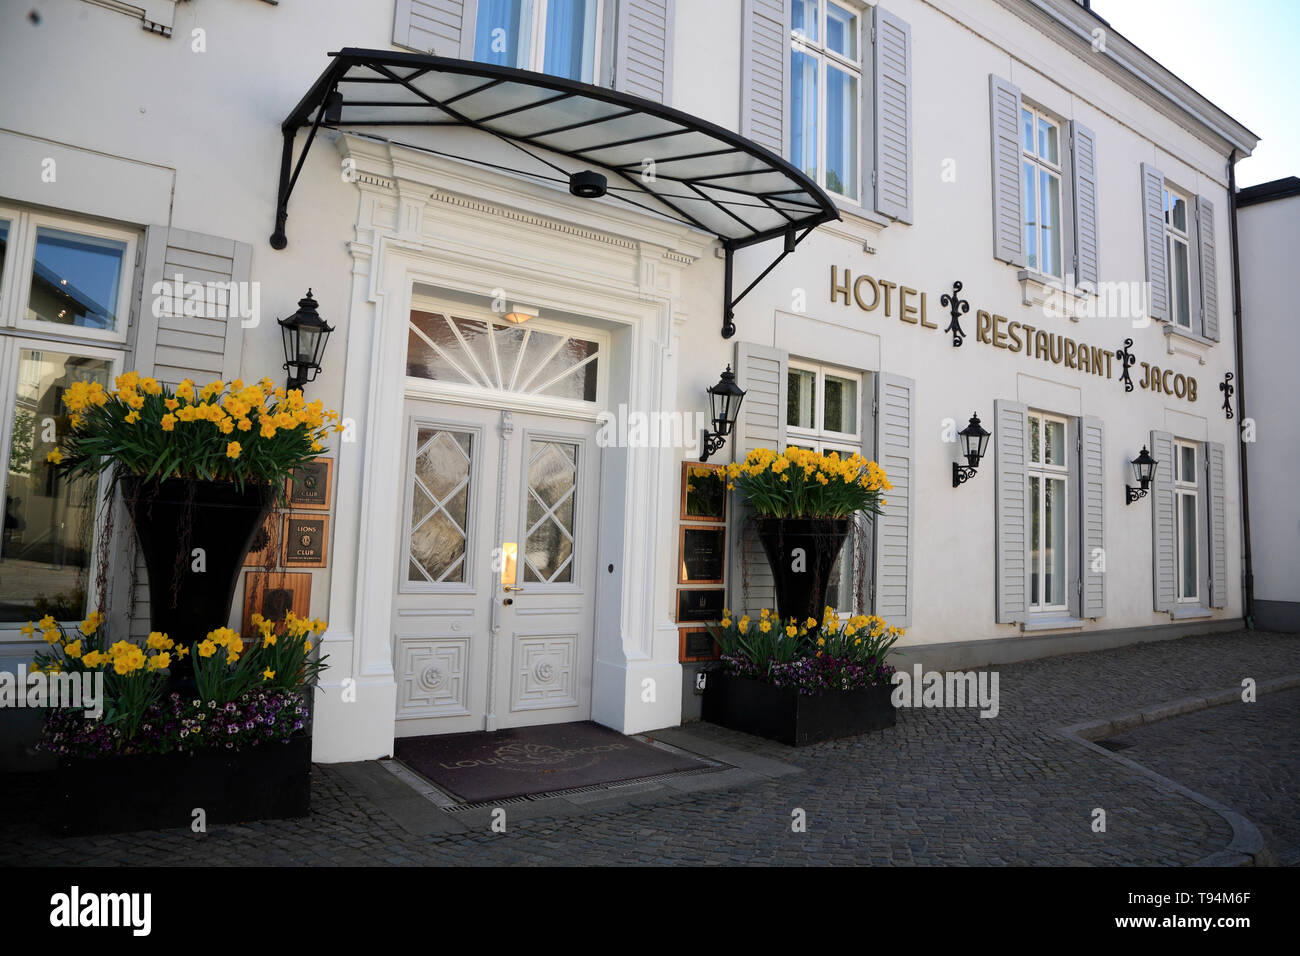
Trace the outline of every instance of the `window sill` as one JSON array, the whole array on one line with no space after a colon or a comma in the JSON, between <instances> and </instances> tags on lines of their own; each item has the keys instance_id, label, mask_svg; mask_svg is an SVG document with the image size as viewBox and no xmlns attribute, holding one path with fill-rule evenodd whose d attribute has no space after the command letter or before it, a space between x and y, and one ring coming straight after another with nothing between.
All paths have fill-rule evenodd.
<instances>
[{"instance_id":1,"label":"window sill","mask_svg":"<svg viewBox=\"0 0 1300 956\"><path fill-rule=\"evenodd\" d=\"M826 223L818 228L818 232L830 234L857 244L867 253L874 254L877 250L873 242L887 226L891 225L894 221L864 207L832 195L831 198L842 217L840 221Z\"/></svg>"},{"instance_id":2,"label":"window sill","mask_svg":"<svg viewBox=\"0 0 1300 956\"><path fill-rule=\"evenodd\" d=\"M1082 288L1067 288L1061 280L1024 269L1017 271L1017 278L1021 286L1022 304L1028 306L1043 307L1046 312L1048 307L1074 322L1078 322L1082 304L1089 298L1090 293Z\"/></svg>"},{"instance_id":3,"label":"window sill","mask_svg":"<svg viewBox=\"0 0 1300 956\"><path fill-rule=\"evenodd\" d=\"M1198 364L1206 365L1206 355L1212 347L1216 345L1215 341L1193 332L1182 328L1174 323L1163 320L1163 332L1166 338L1167 354L1174 354L1179 353L1197 360Z\"/></svg>"},{"instance_id":4,"label":"window sill","mask_svg":"<svg viewBox=\"0 0 1300 956\"><path fill-rule=\"evenodd\" d=\"M1021 623L1021 632L1026 633L1033 633L1049 631L1076 630L1081 630L1087 621L1067 616L1044 616L1040 617L1033 617L1029 620Z\"/></svg>"},{"instance_id":5,"label":"window sill","mask_svg":"<svg viewBox=\"0 0 1300 956\"><path fill-rule=\"evenodd\" d=\"M1184 605L1170 610L1170 616L1172 620L1183 620L1209 618L1213 616L1212 612L1208 607L1197 605Z\"/></svg>"}]
</instances>

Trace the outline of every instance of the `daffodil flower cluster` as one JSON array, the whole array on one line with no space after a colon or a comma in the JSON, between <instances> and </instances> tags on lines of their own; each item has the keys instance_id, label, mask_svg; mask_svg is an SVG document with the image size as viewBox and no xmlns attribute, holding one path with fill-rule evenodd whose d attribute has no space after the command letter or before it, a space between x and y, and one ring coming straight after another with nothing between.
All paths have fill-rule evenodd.
<instances>
[{"instance_id":1,"label":"daffodil flower cluster","mask_svg":"<svg viewBox=\"0 0 1300 956\"><path fill-rule=\"evenodd\" d=\"M880 494L893 488L881 466L855 453L842 458L838 452L821 453L791 446L780 454L769 448L757 448L748 453L744 462L728 464L728 489L739 489L760 517L844 518L859 512L879 514L886 502Z\"/></svg>"},{"instance_id":2,"label":"daffodil flower cluster","mask_svg":"<svg viewBox=\"0 0 1300 956\"><path fill-rule=\"evenodd\" d=\"M256 383L214 381L200 387L187 378L173 392L156 380L131 371L117 377L112 392L97 382L74 382L62 398L69 413L68 426L60 446L47 454L47 459L73 473L94 475L113 464L120 473L161 480L174 477L280 484L293 469L323 451L328 432L344 430L335 411L326 411L319 400L306 403L301 390L278 387L267 377Z\"/></svg>"}]
</instances>

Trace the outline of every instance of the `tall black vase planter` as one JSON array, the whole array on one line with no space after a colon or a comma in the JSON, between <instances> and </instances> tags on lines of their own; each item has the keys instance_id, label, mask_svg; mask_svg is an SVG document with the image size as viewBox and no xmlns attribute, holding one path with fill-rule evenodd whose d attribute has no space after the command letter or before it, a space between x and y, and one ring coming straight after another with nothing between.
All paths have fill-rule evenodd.
<instances>
[{"instance_id":1,"label":"tall black vase planter","mask_svg":"<svg viewBox=\"0 0 1300 956\"><path fill-rule=\"evenodd\" d=\"M245 484L241 491L234 483L173 478L158 484L127 475L119 482L148 571L151 630L167 633L176 643L188 645L228 622L239 573L256 534L274 502L275 492L271 485ZM173 660L173 675L185 679L191 675L189 662ZM196 570L194 549L202 549L202 570Z\"/></svg>"},{"instance_id":2,"label":"tall black vase planter","mask_svg":"<svg viewBox=\"0 0 1300 956\"><path fill-rule=\"evenodd\" d=\"M757 518L757 530L775 580L777 612L782 619L793 618L801 621L809 617L821 621L831 570L850 530L850 518Z\"/></svg>"}]
</instances>

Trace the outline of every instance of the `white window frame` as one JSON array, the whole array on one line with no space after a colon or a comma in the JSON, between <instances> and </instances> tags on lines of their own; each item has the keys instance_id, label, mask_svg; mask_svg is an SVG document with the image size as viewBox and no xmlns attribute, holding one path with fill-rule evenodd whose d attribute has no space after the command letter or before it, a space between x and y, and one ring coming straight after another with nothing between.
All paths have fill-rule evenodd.
<instances>
[{"instance_id":1,"label":"white window frame","mask_svg":"<svg viewBox=\"0 0 1300 956\"><path fill-rule=\"evenodd\" d=\"M814 42L804 33L789 25L791 51L797 50L814 58L817 63L817 166L811 177L833 197L839 197L859 206L864 205L864 182L863 131L864 127L863 102L865 84L863 63L869 30L864 29L864 19L870 10L859 3L841 0L817 0L818 41ZM830 187L826 182L828 167L827 136L827 63L849 74L856 79L856 129L855 142L857 191L852 194L840 192ZM857 61L848 58L826 47L827 8L830 4L837 7L855 17L857 29ZM795 162L791 142L785 145L791 161ZM794 84L792 78L787 96L793 97Z\"/></svg>"},{"instance_id":2,"label":"white window frame","mask_svg":"<svg viewBox=\"0 0 1300 956\"><path fill-rule=\"evenodd\" d=\"M521 0L521 17L530 23L530 40L527 51L527 63L519 68L544 74L545 35L548 0ZM606 0L595 0L595 11L591 37L592 51L592 70L590 79L581 76L569 78L579 82L598 83L600 78L602 37ZM477 47L479 23L475 17L473 44ZM545 74L560 76L560 74Z\"/></svg>"},{"instance_id":3,"label":"white window frame","mask_svg":"<svg viewBox=\"0 0 1300 956\"><path fill-rule=\"evenodd\" d=\"M1192 196L1164 181L1162 192L1162 212L1165 223L1165 244L1166 267L1168 279L1169 315L1171 324L1192 331L1196 312L1193 308L1191 274L1193 261L1190 224L1193 216ZM1179 309L1180 299L1178 283L1175 273L1174 245L1182 245L1185 251L1184 259L1187 269L1185 280L1185 293L1187 297L1187 324L1179 322ZM1184 203L1186 229L1178 229L1173 222L1173 203L1179 199Z\"/></svg>"},{"instance_id":4,"label":"white window frame","mask_svg":"<svg viewBox=\"0 0 1300 956\"><path fill-rule=\"evenodd\" d=\"M1034 151L1026 149L1023 142L1023 127L1021 127L1021 177L1020 190L1024 196L1023 163L1031 163L1034 167L1034 198L1035 208L1022 210L1022 232L1032 225L1036 232L1036 264L1030 267L1027 260L1029 251L1026 247L1026 268L1040 275L1059 279L1064 276L1065 224L1066 205L1063 157L1067 148L1064 134L1065 128L1063 121L1040 107L1022 100L1021 109L1022 115L1017 118L1018 124L1023 124L1023 113L1029 113L1033 123ZM1056 180L1058 187L1058 231L1054 257L1061 272L1049 272L1042 268L1045 228L1042 221L1043 199L1039 187L1043 171ZM1040 120L1055 128L1057 133L1058 162L1054 164L1038 153L1038 132Z\"/></svg>"},{"instance_id":5,"label":"white window frame","mask_svg":"<svg viewBox=\"0 0 1300 956\"><path fill-rule=\"evenodd\" d=\"M1069 583L1070 561L1070 459L1069 448L1070 420L1064 416L1037 410L1029 410L1026 435L1032 434L1032 421L1038 418L1040 439L1039 444L1040 458L1046 444L1046 425L1049 421L1062 425L1063 463L1058 465L1034 460L1032 442L1030 442L1027 469L1028 478L1038 477L1039 481L1038 497L1030 503L1030 512L1028 516L1029 550L1031 562L1035 544L1038 551L1038 567L1031 569L1031 575L1036 570L1040 581L1038 603L1034 603L1031 592L1029 606L1030 613L1068 611L1070 602ZM1062 579L1062 604L1044 604L1046 582L1046 549L1043 541L1033 542L1033 509L1037 506L1040 519L1038 524L1040 535L1046 535L1046 500L1048 480L1060 480L1064 483L1065 497L1062 507L1064 531L1060 549L1065 558Z\"/></svg>"},{"instance_id":6,"label":"white window frame","mask_svg":"<svg viewBox=\"0 0 1300 956\"><path fill-rule=\"evenodd\" d=\"M0 326L48 336L91 343L122 344L126 341L131 318L131 298L140 232L64 216L20 210L10 234L7 253L14 253L12 264L6 255L4 284L0 287ZM119 279L117 327L112 331L27 319L25 314L30 296L38 228L43 227L85 236L124 242L122 273ZM0 217L9 218L8 209L0 209Z\"/></svg>"},{"instance_id":7,"label":"white window frame","mask_svg":"<svg viewBox=\"0 0 1300 956\"><path fill-rule=\"evenodd\" d=\"M1176 602L1186 604L1199 604L1201 599L1200 581L1202 569L1200 565L1203 559L1200 550L1201 516L1199 469L1201 458L1197 443L1188 441L1174 440L1174 459L1175 544L1177 555ZM1185 560L1183 521L1184 498L1192 500L1192 510L1196 523L1193 552L1196 556L1196 566L1190 574L1196 591L1192 596L1184 596L1184 586L1187 582L1188 571ZM1189 449L1193 455L1190 479L1181 474L1182 449Z\"/></svg>"}]
</instances>

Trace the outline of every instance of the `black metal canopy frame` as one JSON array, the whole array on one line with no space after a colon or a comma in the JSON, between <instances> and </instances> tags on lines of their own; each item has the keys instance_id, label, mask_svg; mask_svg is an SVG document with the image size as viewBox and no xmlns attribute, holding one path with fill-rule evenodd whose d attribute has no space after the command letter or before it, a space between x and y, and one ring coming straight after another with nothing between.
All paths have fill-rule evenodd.
<instances>
[{"instance_id":1,"label":"black metal canopy frame","mask_svg":"<svg viewBox=\"0 0 1300 956\"><path fill-rule=\"evenodd\" d=\"M333 60L282 124L283 146L272 248L285 249L289 199L319 129L365 130L364 135L493 168L565 185L577 196L616 200L717 236L725 252L723 338L735 335L734 307L820 224L841 218L831 199L808 176L769 150L715 124L648 100L564 78L485 63L390 51L347 48L332 54ZM516 148L530 160L529 167L506 165L399 140L394 131L404 127L457 127L474 129ZM733 251L775 238L783 239L783 252L738 295L733 296ZM295 139L300 128L310 129L295 164ZM370 128L391 128L385 136Z\"/></svg>"}]
</instances>

